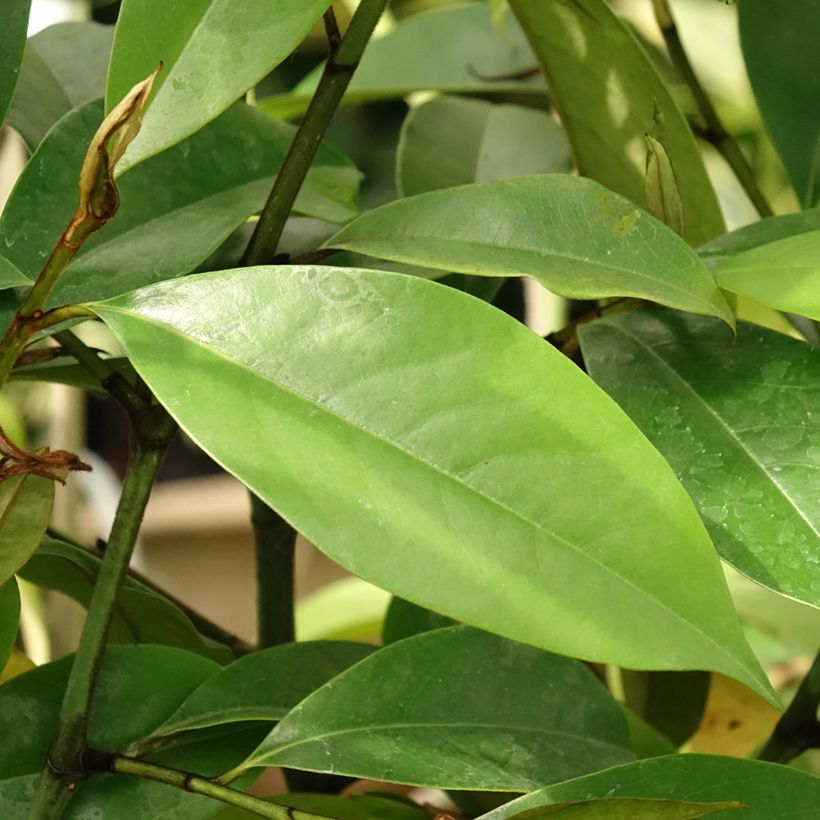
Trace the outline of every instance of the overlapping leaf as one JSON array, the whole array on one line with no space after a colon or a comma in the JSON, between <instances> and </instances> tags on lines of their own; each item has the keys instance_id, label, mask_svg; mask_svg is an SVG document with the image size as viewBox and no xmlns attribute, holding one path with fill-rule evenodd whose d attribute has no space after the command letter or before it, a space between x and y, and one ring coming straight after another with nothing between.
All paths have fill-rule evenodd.
<instances>
[{"instance_id":1,"label":"overlapping leaf","mask_svg":"<svg viewBox=\"0 0 820 820\"><path fill-rule=\"evenodd\" d=\"M718 316L732 323L732 314L710 272L677 234L630 202L588 179L556 174L478 183L409 197L364 213L328 240L323 247L344 249L401 262L470 274L531 276L556 293L572 298L587 299L616 296L641 297L686 310Z\"/></svg>"},{"instance_id":2,"label":"overlapping leaf","mask_svg":"<svg viewBox=\"0 0 820 820\"><path fill-rule=\"evenodd\" d=\"M391 645L369 657L308 697L282 720L242 767L278 765L443 788L523 791L541 784L617 764L631 757L627 727L619 706L589 670L577 661L546 653L467 627L451 627L419 635Z\"/></svg>"},{"instance_id":3,"label":"overlapping leaf","mask_svg":"<svg viewBox=\"0 0 820 820\"><path fill-rule=\"evenodd\" d=\"M120 172L172 146L189 136L223 112L289 55L321 17L327 6L327 0L278 0L273 9L269 0L246 0L238 4L229 0L187 0L183 3L170 3L165 0L124 0L119 14L106 87L106 109L110 111L132 86L163 64L150 105L143 119L139 135L130 146L119 167Z\"/></svg>"},{"instance_id":4,"label":"overlapping leaf","mask_svg":"<svg viewBox=\"0 0 820 820\"><path fill-rule=\"evenodd\" d=\"M0 481L0 584L4 584L25 564L40 542L48 525L54 498L54 481L31 473L24 473Z\"/></svg>"},{"instance_id":5,"label":"overlapping leaf","mask_svg":"<svg viewBox=\"0 0 820 820\"><path fill-rule=\"evenodd\" d=\"M3 24L0 28L0 126L2 126L17 81L26 40L26 34L31 0L9 0L4 9Z\"/></svg>"},{"instance_id":6,"label":"overlapping leaf","mask_svg":"<svg viewBox=\"0 0 820 820\"><path fill-rule=\"evenodd\" d=\"M0 673L5 667L8 659L13 649L17 637L20 611L20 597L16 580L12 577L0 586Z\"/></svg>"},{"instance_id":7,"label":"overlapping leaf","mask_svg":"<svg viewBox=\"0 0 820 820\"><path fill-rule=\"evenodd\" d=\"M661 137L676 178L684 215L684 235L691 244L700 244L723 232L723 220L698 147L686 121L661 77L629 28L615 14L605 0L510 0L510 4L536 53L547 77L550 93L571 142L580 172L644 207L645 203L644 169L646 154L644 135L651 134Z\"/></svg>"},{"instance_id":8,"label":"overlapping leaf","mask_svg":"<svg viewBox=\"0 0 820 820\"><path fill-rule=\"evenodd\" d=\"M517 820L539 820L543 818L560 818L560 820L693 820L720 812L745 808L744 804L736 802L706 803L648 799L647 798L604 798L565 802L534 808L515 816Z\"/></svg>"},{"instance_id":9,"label":"overlapping leaf","mask_svg":"<svg viewBox=\"0 0 820 820\"><path fill-rule=\"evenodd\" d=\"M608 317L581 329L581 341L589 373L616 399L669 461L698 507L721 555L743 573L767 587L820 607L820 418L820 351L804 343L756 326L739 322L735 344L718 322L662 311L637 311Z\"/></svg>"},{"instance_id":10,"label":"overlapping leaf","mask_svg":"<svg viewBox=\"0 0 820 820\"><path fill-rule=\"evenodd\" d=\"M156 285L93 307L122 341L136 369L193 439L335 560L358 575L413 602L506 636L565 654L641 668L710 668L733 675L768 697L768 685L740 633L715 553L695 510L666 463L607 396L564 357L514 320L470 297L426 280L383 272L315 267L279 266L217 272ZM674 543L675 550L658 551L658 543Z\"/></svg>"}]
</instances>

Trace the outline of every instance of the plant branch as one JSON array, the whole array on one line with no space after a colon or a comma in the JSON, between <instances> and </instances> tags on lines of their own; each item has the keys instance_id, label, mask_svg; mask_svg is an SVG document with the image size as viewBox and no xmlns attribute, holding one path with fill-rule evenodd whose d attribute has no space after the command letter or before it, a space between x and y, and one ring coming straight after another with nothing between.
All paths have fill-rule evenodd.
<instances>
[{"instance_id":1,"label":"plant branch","mask_svg":"<svg viewBox=\"0 0 820 820\"><path fill-rule=\"evenodd\" d=\"M820 723L817 714L820 703L820 652L819 652L789 706L778 721L773 733L758 756L762 760L785 764L789 762L807 749L820 748Z\"/></svg>"},{"instance_id":2,"label":"plant branch","mask_svg":"<svg viewBox=\"0 0 820 820\"><path fill-rule=\"evenodd\" d=\"M264 264L273 260L286 222L292 210L296 197L334 114L339 105L372 33L389 0L362 0L338 46L331 41L331 52L319 83L295 135L260 217L242 260L241 266Z\"/></svg>"},{"instance_id":3,"label":"plant branch","mask_svg":"<svg viewBox=\"0 0 820 820\"><path fill-rule=\"evenodd\" d=\"M107 636L118 593L125 575L151 489L168 445L176 429L175 423L158 407L146 413L147 420L136 419L135 430L150 428L150 438L138 433L134 438L131 457L108 545L89 604L85 624L73 662L59 717L56 737L49 751L48 765L41 777L31 809L30 820L49 820L60 816L72 793L73 785L83 772L82 755L86 747L87 720L97 675L103 659Z\"/></svg>"},{"instance_id":4,"label":"plant branch","mask_svg":"<svg viewBox=\"0 0 820 820\"><path fill-rule=\"evenodd\" d=\"M549 334L545 337L547 341L567 356L571 356L579 347L577 332L579 325L598 319L609 314L637 308L647 304L645 300L629 297L620 297L600 306L571 322L559 330Z\"/></svg>"},{"instance_id":5,"label":"plant branch","mask_svg":"<svg viewBox=\"0 0 820 820\"><path fill-rule=\"evenodd\" d=\"M758 186L753 170L737 142L724 127L709 97L697 77L685 50L669 4L668 0L652 0L655 17L673 63L680 73L692 93L704 124L696 130L698 135L713 145L723 157L728 164L761 217L771 216L774 212Z\"/></svg>"},{"instance_id":6,"label":"plant branch","mask_svg":"<svg viewBox=\"0 0 820 820\"><path fill-rule=\"evenodd\" d=\"M278 805L218 783L208 778L192 773L122 755L88 750L83 757L86 770L116 773L130 775L162 783L195 794L203 795L219 801L251 812L259 816L276 820L294 820L295 817L309 819L318 816L300 812L294 812L287 807Z\"/></svg>"}]
</instances>

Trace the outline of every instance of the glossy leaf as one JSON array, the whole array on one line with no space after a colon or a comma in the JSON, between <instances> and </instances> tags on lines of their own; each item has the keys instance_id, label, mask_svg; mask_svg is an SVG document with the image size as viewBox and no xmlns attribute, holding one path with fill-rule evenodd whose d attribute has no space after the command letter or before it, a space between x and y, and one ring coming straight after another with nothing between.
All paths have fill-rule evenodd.
<instances>
[{"instance_id":1,"label":"glossy leaf","mask_svg":"<svg viewBox=\"0 0 820 820\"><path fill-rule=\"evenodd\" d=\"M722 557L750 578L781 593L820 607L820 471L817 464L820 451L820 351L804 343L754 325L739 323L736 341L715 321L668 312L643 310L613 315L582 328L580 336L588 371L622 406L667 459L697 505Z\"/></svg>"},{"instance_id":2,"label":"glossy leaf","mask_svg":"<svg viewBox=\"0 0 820 820\"><path fill-rule=\"evenodd\" d=\"M391 203L359 216L323 245L428 267L479 275L531 276L559 295L582 300L623 295L644 298L683 309L718 316L732 323L731 311L709 272L683 240L662 223L591 180L556 174L487 182L427 193Z\"/></svg>"},{"instance_id":3,"label":"glossy leaf","mask_svg":"<svg viewBox=\"0 0 820 820\"><path fill-rule=\"evenodd\" d=\"M9 0L4 5L3 22L0 32L0 128L2 126L18 77L22 57L26 40L26 36L31 0Z\"/></svg>"},{"instance_id":4,"label":"glossy leaf","mask_svg":"<svg viewBox=\"0 0 820 820\"><path fill-rule=\"evenodd\" d=\"M544 783L617 764L629 758L627 728L618 705L587 668L579 662L526 647L468 627L453 627L419 635L383 648L308 697L275 727L243 766L279 765L439 788L523 791Z\"/></svg>"},{"instance_id":5,"label":"glossy leaf","mask_svg":"<svg viewBox=\"0 0 820 820\"><path fill-rule=\"evenodd\" d=\"M817 78L820 74L820 55L814 34L820 29L820 5L814 2L796 4L783 0L744 0L738 3L738 21L744 60L756 99L767 128L789 173L796 191L802 201L810 206L820 201L820 181L817 177L820 154L820 111L817 105L818 84Z\"/></svg>"},{"instance_id":6,"label":"glossy leaf","mask_svg":"<svg viewBox=\"0 0 820 820\"><path fill-rule=\"evenodd\" d=\"M269 0L245 0L240 4L227 0L187 0L183 3L170 3L165 0L124 0L119 14L107 80L106 108L109 112L132 86L150 74L162 62L163 67L137 137L128 149L119 166L120 172L174 145L192 134L224 111L290 54L320 18L327 7L327 0L278 0L273 8Z\"/></svg>"},{"instance_id":7,"label":"glossy leaf","mask_svg":"<svg viewBox=\"0 0 820 820\"><path fill-rule=\"evenodd\" d=\"M434 99L411 110L404 122L397 153L397 187L402 197L474 182L569 170L571 161L569 145L561 129L546 112L515 105L498 105L482 100L445 96Z\"/></svg>"},{"instance_id":8,"label":"glossy leaf","mask_svg":"<svg viewBox=\"0 0 820 820\"><path fill-rule=\"evenodd\" d=\"M737 801L748 806L742 812L725 814L727 818L741 817L745 820L772 820L777 817L812 817L820 804L820 779L784 766L750 760L718 756L686 754L644 760L551 786L513 801L483 816L480 820L506 820L533 808L574 800L588 800L596 797L609 798L632 797L704 802Z\"/></svg>"},{"instance_id":9,"label":"glossy leaf","mask_svg":"<svg viewBox=\"0 0 820 820\"><path fill-rule=\"evenodd\" d=\"M382 632L382 640L385 645L435 629L451 626L455 624L454 620L400 598L393 596L385 616Z\"/></svg>"},{"instance_id":10,"label":"glossy leaf","mask_svg":"<svg viewBox=\"0 0 820 820\"><path fill-rule=\"evenodd\" d=\"M639 668L710 668L733 675L769 697L768 685L739 631L716 556L696 512L668 466L612 401L566 358L514 320L480 301L426 280L383 272L315 267L278 266L225 271L166 282L93 307L123 343L135 368L194 440L331 557L352 572L415 603L500 634L564 654ZM675 551L658 552L658 542L675 543Z\"/></svg>"},{"instance_id":11,"label":"glossy leaf","mask_svg":"<svg viewBox=\"0 0 820 820\"><path fill-rule=\"evenodd\" d=\"M28 472L0 481L0 584L4 584L23 566L37 547L44 534L49 521L54 497L54 481Z\"/></svg>"},{"instance_id":12,"label":"glossy leaf","mask_svg":"<svg viewBox=\"0 0 820 820\"><path fill-rule=\"evenodd\" d=\"M510 4L540 61L548 81L550 95L568 135L581 173L645 208L645 134L657 134L657 122L663 122L662 141L674 171L683 210L684 235L691 244L701 244L724 231L723 219L698 147L686 121L656 69L631 30L615 14L604 0L510 0Z\"/></svg>"},{"instance_id":13,"label":"glossy leaf","mask_svg":"<svg viewBox=\"0 0 820 820\"><path fill-rule=\"evenodd\" d=\"M560 820L694 820L720 812L745 808L744 804L735 802L707 803L649 799L645 798L603 798L560 803L531 809L514 816L518 820L540 820L540 818L560 818Z\"/></svg>"},{"instance_id":14,"label":"glossy leaf","mask_svg":"<svg viewBox=\"0 0 820 820\"><path fill-rule=\"evenodd\" d=\"M744 252L722 262L714 271L718 284L724 289L756 300L770 306L820 321L820 231L811 231L770 243Z\"/></svg>"},{"instance_id":15,"label":"glossy leaf","mask_svg":"<svg viewBox=\"0 0 820 820\"><path fill-rule=\"evenodd\" d=\"M153 736L164 736L187 730L240 721L277 721L311 693L346 669L369 655L374 650L372 646L350 642L317 641L285 644L258 651L235 661L197 688L164 723L153 732Z\"/></svg>"},{"instance_id":16,"label":"glossy leaf","mask_svg":"<svg viewBox=\"0 0 820 820\"><path fill-rule=\"evenodd\" d=\"M369 44L345 94L344 102L350 103L402 97L421 90L455 93L544 93L544 79L538 75L528 76L529 70L536 66L536 60L519 27L510 14L505 19L505 36L501 36L492 23L490 11L485 4L472 3L449 8L433 9L400 21L389 34L373 40ZM303 79L292 92L273 96L260 100L260 109L280 119L294 117L304 112L321 75L321 66Z\"/></svg>"},{"instance_id":17,"label":"glossy leaf","mask_svg":"<svg viewBox=\"0 0 820 820\"><path fill-rule=\"evenodd\" d=\"M29 38L23 58L20 76L8 115L9 124L17 130L32 151L39 144L53 125L72 109L102 97L105 90L105 80L114 27L91 22L66 22L51 26Z\"/></svg>"},{"instance_id":18,"label":"glossy leaf","mask_svg":"<svg viewBox=\"0 0 820 820\"><path fill-rule=\"evenodd\" d=\"M723 235L697 248L698 253L709 265L756 247L810 231L820 231L820 208L765 218Z\"/></svg>"},{"instance_id":19,"label":"glossy leaf","mask_svg":"<svg viewBox=\"0 0 820 820\"><path fill-rule=\"evenodd\" d=\"M179 647L223 663L230 661L233 657L228 648L199 634L187 615L170 601L132 578L127 577L118 596L108 639L115 643L133 643L156 644ZM100 559L89 551L69 543L45 537L35 553L18 573L26 580L39 586L60 591L87 608L101 564Z\"/></svg>"},{"instance_id":20,"label":"glossy leaf","mask_svg":"<svg viewBox=\"0 0 820 820\"><path fill-rule=\"evenodd\" d=\"M293 135L293 126L271 120L243 104L237 104L198 134L119 180L121 206L115 218L86 243L59 281L51 300L53 304L102 298L192 271L263 203ZM33 280L77 206L77 176L86 147L103 114L100 102L93 102L68 114L43 142L25 169L0 220L0 242L8 259ZM343 221L354 215L359 172L335 150L322 148L297 203L297 210L322 218Z\"/></svg>"},{"instance_id":21,"label":"glossy leaf","mask_svg":"<svg viewBox=\"0 0 820 820\"><path fill-rule=\"evenodd\" d=\"M19 269L4 257L0 256L0 290L29 285L31 284L31 280L20 272Z\"/></svg>"},{"instance_id":22,"label":"glossy leaf","mask_svg":"<svg viewBox=\"0 0 820 820\"><path fill-rule=\"evenodd\" d=\"M4 669L14 647L18 631L20 611L20 597L16 580L13 577L0 586L0 672Z\"/></svg>"}]
</instances>

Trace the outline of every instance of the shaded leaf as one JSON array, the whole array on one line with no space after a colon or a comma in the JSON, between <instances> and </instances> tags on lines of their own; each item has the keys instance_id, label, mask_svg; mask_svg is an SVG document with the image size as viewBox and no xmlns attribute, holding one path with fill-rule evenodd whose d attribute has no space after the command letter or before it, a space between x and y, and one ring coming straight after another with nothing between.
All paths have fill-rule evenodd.
<instances>
[{"instance_id":1,"label":"shaded leaf","mask_svg":"<svg viewBox=\"0 0 820 820\"><path fill-rule=\"evenodd\" d=\"M139 135L123 160L121 172L185 139L223 112L288 56L321 17L327 6L326 0L278 0L274 14L268 0L245 0L241 5L228 0L190 0L184 3L169 3L164 0L124 0L119 14L107 79L106 109L110 110L132 85L162 63L163 69Z\"/></svg>"},{"instance_id":2,"label":"shaded leaf","mask_svg":"<svg viewBox=\"0 0 820 820\"><path fill-rule=\"evenodd\" d=\"M19 675L29 671L35 667L34 663L23 653L15 648L12 648L11 653L0 673L0 684L4 683Z\"/></svg>"},{"instance_id":3,"label":"shaded leaf","mask_svg":"<svg viewBox=\"0 0 820 820\"><path fill-rule=\"evenodd\" d=\"M398 597L394 596L391 601L385 616L382 632L382 638L384 645L435 629L451 626L455 624L454 620L445 616L424 608Z\"/></svg>"},{"instance_id":4,"label":"shaded leaf","mask_svg":"<svg viewBox=\"0 0 820 820\"><path fill-rule=\"evenodd\" d=\"M0 289L5 289L23 286L31 286L31 280L19 271L19 269L4 257L0 256Z\"/></svg>"},{"instance_id":5,"label":"shaded leaf","mask_svg":"<svg viewBox=\"0 0 820 820\"><path fill-rule=\"evenodd\" d=\"M52 304L103 298L152 282L189 273L263 204L294 132L292 125L274 122L244 104L237 104L198 134L117 181L122 204L115 219L85 244L58 282L51 300ZM69 113L38 148L22 175L0 220L0 235L7 257L28 277L35 278L72 213L77 202L77 175L87 144L99 124L103 109L97 100ZM335 150L323 148L296 204L297 209L315 216L343 221L354 215L359 172Z\"/></svg>"},{"instance_id":6,"label":"shaded leaf","mask_svg":"<svg viewBox=\"0 0 820 820\"><path fill-rule=\"evenodd\" d=\"M676 753L676 748L671 742L631 709L622 706L630 734L631 748L639 759L655 757Z\"/></svg>"},{"instance_id":7,"label":"shaded leaf","mask_svg":"<svg viewBox=\"0 0 820 820\"><path fill-rule=\"evenodd\" d=\"M684 241L671 230L624 198L587 179L555 174L487 182L432 192L393 202L361 215L322 245L427 267L480 275L532 276L553 292L570 298L589 299L617 296L636 296L694 312L718 316L732 324L731 313L711 274Z\"/></svg>"},{"instance_id":8,"label":"shaded leaf","mask_svg":"<svg viewBox=\"0 0 820 820\"><path fill-rule=\"evenodd\" d=\"M163 283L93 307L122 341L137 371L197 444L288 519L303 534L351 572L417 604L504 635L568 655L640 668L709 668L732 674L769 698L768 684L740 634L717 558L695 510L670 468L614 403L566 358L511 318L480 301L426 280L383 272L315 267L276 266L224 271ZM674 543L675 550L658 551L657 543Z\"/></svg>"},{"instance_id":9,"label":"shaded leaf","mask_svg":"<svg viewBox=\"0 0 820 820\"><path fill-rule=\"evenodd\" d=\"M338 820L430 820L431 815L427 810L416 804L393 795L362 794L343 797L331 794L307 793L293 793L278 795L268 798L271 802L305 812ZM214 816L212 820L244 820L255 816L250 812L230 806L224 808Z\"/></svg>"},{"instance_id":10,"label":"shaded leaf","mask_svg":"<svg viewBox=\"0 0 820 820\"><path fill-rule=\"evenodd\" d=\"M569 145L560 127L545 112L516 105L498 105L482 100L443 96L436 98L411 110L403 124L397 154L397 187L401 196L409 196L433 190L495 179L569 170L571 159Z\"/></svg>"},{"instance_id":11,"label":"shaded leaf","mask_svg":"<svg viewBox=\"0 0 820 820\"><path fill-rule=\"evenodd\" d=\"M16 580L13 577L0 586L0 670L4 669L14 647L18 631L20 611L20 597Z\"/></svg>"},{"instance_id":12,"label":"shaded leaf","mask_svg":"<svg viewBox=\"0 0 820 820\"><path fill-rule=\"evenodd\" d=\"M687 754L643 760L548 787L513 801L483 816L480 820L506 820L534 808L575 800L629 797L705 802L736 801L748 806L742 813L728 813L724 816L746 820L770 820L777 817L813 817L820 802L820 779L784 766L756 761L718 756Z\"/></svg>"},{"instance_id":13,"label":"shaded leaf","mask_svg":"<svg viewBox=\"0 0 820 820\"><path fill-rule=\"evenodd\" d=\"M619 707L592 673L580 662L532 649L468 627L453 627L423 634L383 648L308 697L275 727L242 767L276 765L441 788L522 791L551 779L556 780L616 764L631 757L627 728Z\"/></svg>"},{"instance_id":14,"label":"shaded leaf","mask_svg":"<svg viewBox=\"0 0 820 820\"><path fill-rule=\"evenodd\" d=\"M696 504L721 556L751 579L782 593L820 607L820 493L820 423L816 410L820 403L820 351L804 343L754 325L739 323L735 343L719 322L668 312L643 310L613 315L583 327L580 336L588 371L623 407L668 460Z\"/></svg>"},{"instance_id":15,"label":"shaded leaf","mask_svg":"<svg viewBox=\"0 0 820 820\"><path fill-rule=\"evenodd\" d=\"M183 648L222 663L232 660L233 656L228 648L201 635L184 612L167 599L130 577L126 577L115 606L109 638L112 643L133 643L158 644ZM18 573L24 579L39 586L61 592L87 608L102 561L91 552L69 543L46 536L35 553Z\"/></svg>"},{"instance_id":16,"label":"shaded leaf","mask_svg":"<svg viewBox=\"0 0 820 820\"><path fill-rule=\"evenodd\" d=\"M153 732L153 736L164 736L187 730L240 721L277 721L307 696L353 664L357 663L375 650L372 646L350 642L317 641L285 644L258 651L239 659L205 682L189 696L167 720Z\"/></svg>"},{"instance_id":17,"label":"shaded leaf","mask_svg":"<svg viewBox=\"0 0 820 820\"><path fill-rule=\"evenodd\" d=\"M744 60L756 99L768 131L788 171L799 198L808 206L816 205L820 199L817 175L817 162L820 157L820 110L816 104L820 87L820 52L817 48L815 33L820 29L820 4L813 2L796 4L783 0L744 0L738 3L738 21Z\"/></svg>"},{"instance_id":18,"label":"shaded leaf","mask_svg":"<svg viewBox=\"0 0 820 820\"><path fill-rule=\"evenodd\" d=\"M352 103L402 97L421 90L455 93L528 93L543 94L545 86L541 75L528 76L529 70L536 65L535 58L512 14L505 17L505 36L501 36L493 26L489 10L484 3L471 3L455 7L429 10L400 21L391 32L370 42L345 94L343 102ZM272 96L259 101L260 108L272 116L288 119L302 114L314 92L322 70L321 66L304 78L292 92Z\"/></svg>"},{"instance_id":19,"label":"shaded leaf","mask_svg":"<svg viewBox=\"0 0 820 820\"><path fill-rule=\"evenodd\" d=\"M657 120L663 121L664 145L677 182L684 218L686 239L693 244L703 243L724 231L723 219L698 147L686 121L656 69L631 30L615 14L604 0L510 0L510 4L540 61L548 81L551 101L555 104L570 141L581 174L594 179L642 207L646 206L644 178L646 152L644 136L655 132Z\"/></svg>"},{"instance_id":20,"label":"shaded leaf","mask_svg":"<svg viewBox=\"0 0 820 820\"><path fill-rule=\"evenodd\" d=\"M72 360L67 361L57 361L40 364L18 366L13 369L11 375L11 380L54 383L67 385L103 395L107 394L101 383L82 366ZM120 372L131 370L127 359L120 357L106 359L112 366Z\"/></svg>"},{"instance_id":21,"label":"shaded leaf","mask_svg":"<svg viewBox=\"0 0 820 820\"><path fill-rule=\"evenodd\" d=\"M64 22L49 27L29 38L25 50L20 76L8 115L9 124L19 132L30 149L34 149L54 124L72 109L102 97L105 90L105 79L114 31L113 27L91 22Z\"/></svg>"},{"instance_id":22,"label":"shaded leaf","mask_svg":"<svg viewBox=\"0 0 820 820\"><path fill-rule=\"evenodd\" d=\"M800 234L763 245L733 256L719 264L713 272L718 282L723 289L749 297L770 306L820 321L820 230Z\"/></svg>"},{"instance_id":23,"label":"shaded leaf","mask_svg":"<svg viewBox=\"0 0 820 820\"><path fill-rule=\"evenodd\" d=\"M563 820L656 820L656 818L668 818L668 820L694 820L723 811L745 808L744 804L736 802L706 803L638 798L602 798L561 803L530 809L514 816L518 820L539 820L543 817L559 817Z\"/></svg>"},{"instance_id":24,"label":"shaded leaf","mask_svg":"<svg viewBox=\"0 0 820 820\"><path fill-rule=\"evenodd\" d=\"M30 473L24 473L0 481L0 584L5 584L26 562L40 543L49 522L54 496L54 482L50 479Z\"/></svg>"},{"instance_id":25,"label":"shaded leaf","mask_svg":"<svg viewBox=\"0 0 820 820\"><path fill-rule=\"evenodd\" d=\"M17 82L22 57L26 40L26 36L31 0L9 0L4 5L3 24L0 28L0 127L2 125Z\"/></svg>"},{"instance_id":26,"label":"shaded leaf","mask_svg":"<svg viewBox=\"0 0 820 820\"><path fill-rule=\"evenodd\" d=\"M718 237L711 241L700 246L696 251L710 265L723 259L766 244L807 232L820 230L820 208L794 213L768 217Z\"/></svg>"}]
</instances>

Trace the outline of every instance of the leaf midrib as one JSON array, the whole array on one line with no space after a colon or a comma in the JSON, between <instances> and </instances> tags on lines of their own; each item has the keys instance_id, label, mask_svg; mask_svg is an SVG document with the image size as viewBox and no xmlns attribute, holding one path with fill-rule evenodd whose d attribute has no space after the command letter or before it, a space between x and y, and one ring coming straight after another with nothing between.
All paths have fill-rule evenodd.
<instances>
[{"instance_id":1,"label":"leaf midrib","mask_svg":"<svg viewBox=\"0 0 820 820\"><path fill-rule=\"evenodd\" d=\"M752 680L757 678L740 658L736 657L714 638L659 599L610 567L582 550L571 542L535 522L498 500L493 498L436 465L426 461L401 447L397 443L383 438L291 387L255 370L248 365L166 323L108 304L103 309L127 316L138 317L142 322L164 328L168 332L205 349L212 355L251 373L254 377L263 379L279 390L316 409L320 412L340 421L361 433L394 449L406 457L435 472L528 525L561 543L579 556L620 581L626 586L643 596L684 625L688 631L693 631L700 638L704 638L717 649L720 655L728 659L731 667L739 666Z\"/></svg>"}]
</instances>

